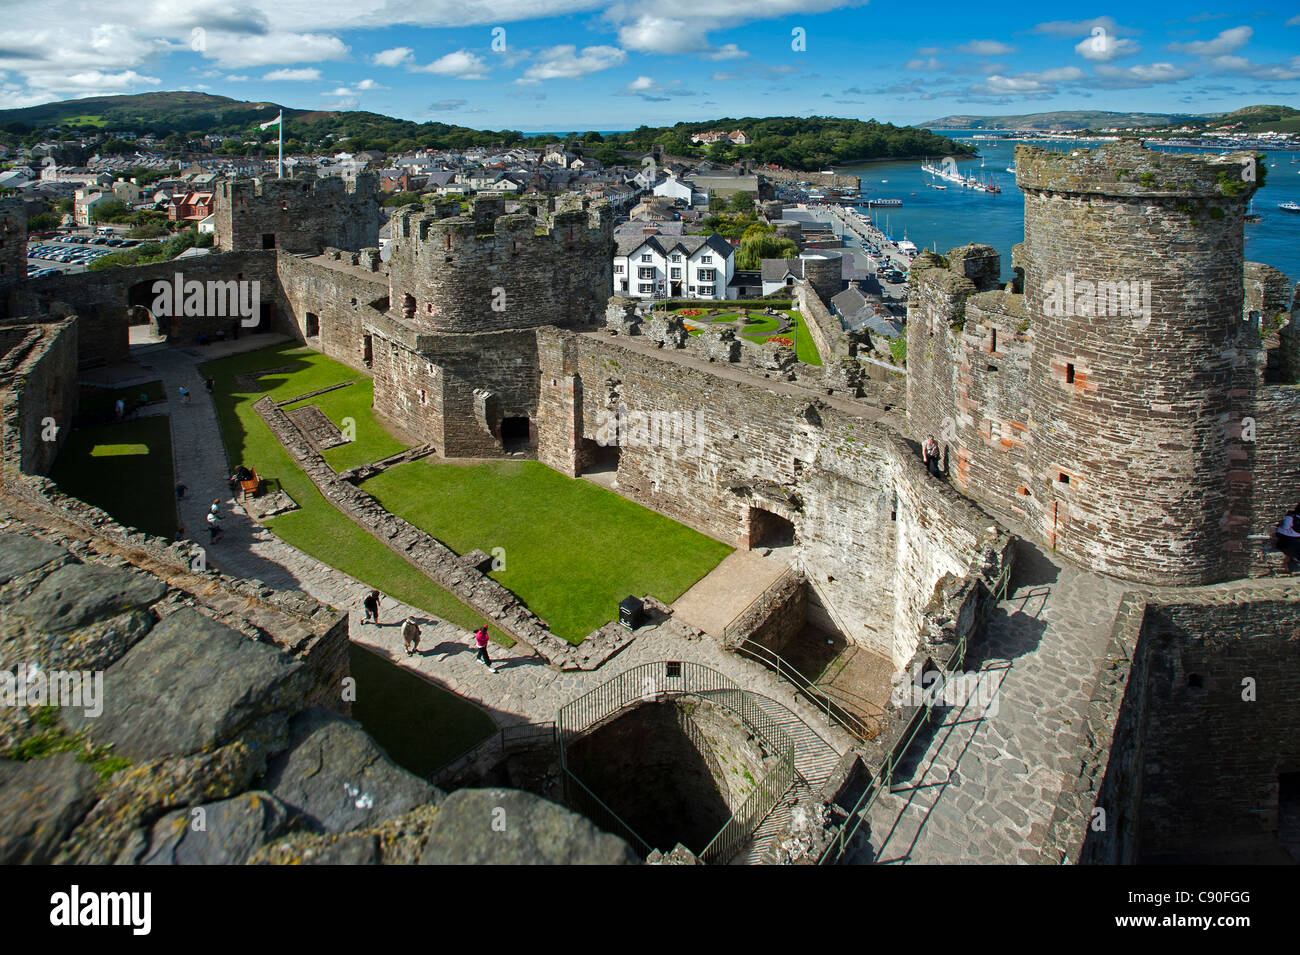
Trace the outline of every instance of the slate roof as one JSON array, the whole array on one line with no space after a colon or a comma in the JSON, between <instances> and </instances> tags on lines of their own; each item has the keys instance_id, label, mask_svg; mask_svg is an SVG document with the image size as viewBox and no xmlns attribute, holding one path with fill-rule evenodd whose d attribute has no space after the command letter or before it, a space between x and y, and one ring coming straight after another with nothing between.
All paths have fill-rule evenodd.
<instances>
[{"instance_id":1,"label":"slate roof","mask_svg":"<svg viewBox=\"0 0 1300 955\"><path fill-rule=\"evenodd\" d=\"M707 236L699 235L683 235L679 236L660 234L649 236L629 236L618 240L616 255L621 256L630 255L643 245L647 245L665 255L677 250L684 252L688 257L693 255L706 245L724 257L734 254L734 248L722 237L715 233Z\"/></svg>"}]
</instances>

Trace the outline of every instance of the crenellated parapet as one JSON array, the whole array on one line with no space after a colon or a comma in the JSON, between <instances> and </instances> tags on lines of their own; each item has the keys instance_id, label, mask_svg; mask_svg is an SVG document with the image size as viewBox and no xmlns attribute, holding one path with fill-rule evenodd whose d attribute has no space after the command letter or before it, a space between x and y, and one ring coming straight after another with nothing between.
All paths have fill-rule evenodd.
<instances>
[{"instance_id":1,"label":"crenellated parapet","mask_svg":"<svg viewBox=\"0 0 1300 955\"><path fill-rule=\"evenodd\" d=\"M534 327L545 323L588 328L600 322L612 279L612 216L608 202L581 200L538 215L505 213L502 197L475 197L467 214L448 215L450 205L421 210L406 208L393 217L389 263L391 282L390 306L394 314L417 325L424 332L474 332Z\"/></svg>"},{"instance_id":2,"label":"crenellated parapet","mask_svg":"<svg viewBox=\"0 0 1300 955\"><path fill-rule=\"evenodd\" d=\"M326 246L354 250L378 246L379 216L377 176L363 172L350 181L337 177L321 178L308 174L287 178L226 179L217 184L215 203L216 246L223 251L280 250L296 253L317 254Z\"/></svg>"}]
</instances>

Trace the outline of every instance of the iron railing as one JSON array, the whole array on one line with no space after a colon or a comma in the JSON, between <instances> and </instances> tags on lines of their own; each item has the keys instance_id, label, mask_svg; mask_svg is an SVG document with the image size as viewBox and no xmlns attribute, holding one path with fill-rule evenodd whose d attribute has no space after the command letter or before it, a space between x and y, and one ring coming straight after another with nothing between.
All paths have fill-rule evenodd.
<instances>
[{"instance_id":1,"label":"iron railing","mask_svg":"<svg viewBox=\"0 0 1300 955\"><path fill-rule=\"evenodd\" d=\"M935 703L942 699L942 689L954 670L963 663L968 638L962 634L947 664L941 671L941 680L927 688L923 703L912 715L900 742L890 749L876 775L870 780L866 789L846 818L844 823L817 860L819 865L834 864L842 859L878 797L892 784L894 772L922 727L931 719Z\"/></svg>"},{"instance_id":2,"label":"iron railing","mask_svg":"<svg viewBox=\"0 0 1300 955\"><path fill-rule=\"evenodd\" d=\"M752 790L698 857L709 864L726 863L742 848L754 829L795 782L794 742L771 714L758 705L756 694L739 688L720 672L692 661L661 661L630 668L560 708L555 724L567 802L602 828L620 835L647 854L654 848L582 782L567 764L568 745L632 706L680 696L695 696L729 710L761 739L775 759Z\"/></svg>"},{"instance_id":3,"label":"iron railing","mask_svg":"<svg viewBox=\"0 0 1300 955\"><path fill-rule=\"evenodd\" d=\"M860 741L870 741L878 735L880 723L872 716L869 722L858 717L814 684L779 655L765 647L748 641L735 647L735 652L745 655L770 668L779 676L794 686L797 691L831 720Z\"/></svg>"}]
</instances>

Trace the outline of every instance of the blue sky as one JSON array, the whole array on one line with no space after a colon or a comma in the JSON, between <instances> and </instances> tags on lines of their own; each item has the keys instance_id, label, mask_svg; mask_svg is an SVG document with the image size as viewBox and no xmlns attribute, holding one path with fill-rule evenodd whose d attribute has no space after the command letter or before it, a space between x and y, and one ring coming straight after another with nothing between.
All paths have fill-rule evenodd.
<instances>
[{"instance_id":1,"label":"blue sky","mask_svg":"<svg viewBox=\"0 0 1300 955\"><path fill-rule=\"evenodd\" d=\"M1221 111L1261 102L1300 105L1300 17L1294 5L1262 4L1255 10L1225 13L1169 2L1093 9L1047 4L1028 14L1023 4L816 0L510 0L146 0L131 7L88 0L48 0L23 8L22 23L0 26L0 109L89 95L195 88L240 99L270 100L299 108L365 109L410 119L527 130L616 129L743 115L837 115L913 124L951 113L1000 114L1079 108L1179 112Z\"/></svg>"}]
</instances>

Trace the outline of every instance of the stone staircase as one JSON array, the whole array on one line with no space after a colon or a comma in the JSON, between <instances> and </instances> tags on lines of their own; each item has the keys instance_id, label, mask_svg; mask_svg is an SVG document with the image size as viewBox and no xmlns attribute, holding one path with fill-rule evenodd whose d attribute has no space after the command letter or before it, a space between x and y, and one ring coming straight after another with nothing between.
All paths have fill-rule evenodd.
<instances>
[{"instance_id":1,"label":"stone staircase","mask_svg":"<svg viewBox=\"0 0 1300 955\"><path fill-rule=\"evenodd\" d=\"M778 838L785 830L793 807L800 803L807 803L829 778L838 766L841 754L801 718L781 704L767 697L757 696L756 703L790 738L794 745L794 760L797 776L793 786L777 802L755 830L749 842L730 863L734 865L759 865L772 863L772 851Z\"/></svg>"}]
</instances>

